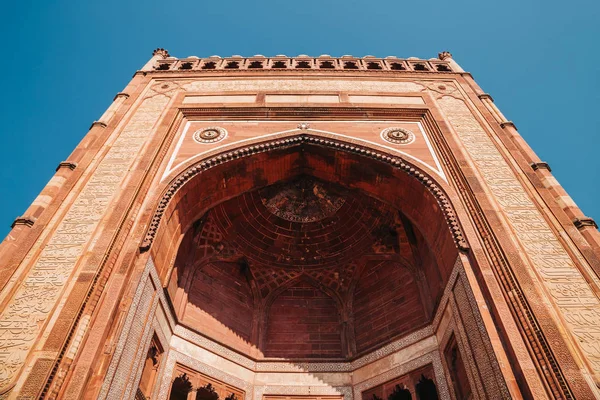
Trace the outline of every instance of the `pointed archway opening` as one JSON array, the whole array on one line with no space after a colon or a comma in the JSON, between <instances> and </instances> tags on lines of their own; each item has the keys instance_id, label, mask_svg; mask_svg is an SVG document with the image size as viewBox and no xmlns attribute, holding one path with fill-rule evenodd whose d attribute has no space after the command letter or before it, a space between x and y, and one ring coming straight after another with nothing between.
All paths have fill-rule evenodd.
<instances>
[{"instance_id":1,"label":"pointed archway opening","mask_svg":"<svg viewBox=\"0 0 600 400\"><path fill-rule=\"evenodd\" d=\"M304 138L273 146L257 147L255 154L233 157L225 162L201 163L181 175L161 202L160 218L152 235L151 254L165 285L178 319L186 327L253 358L320 359L348 360L363 355L430 323L455 262L462 239L450 206L442 191L433 179L401 160L383 157L354 147L333 145Z\"/></svg>"}]
</instances>

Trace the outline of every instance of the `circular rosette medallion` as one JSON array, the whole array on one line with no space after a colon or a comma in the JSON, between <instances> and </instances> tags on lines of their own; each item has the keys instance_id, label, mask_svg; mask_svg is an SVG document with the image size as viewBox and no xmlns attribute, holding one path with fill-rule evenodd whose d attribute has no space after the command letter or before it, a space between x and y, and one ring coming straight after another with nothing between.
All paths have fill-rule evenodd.
<instances>
[{"instance_id":1,"label":"circular rosette medallion","mask_svg":"<svg viewBox=\"0 0 600 400\"><path fill-rule=\"evenodd\" d=\"M405 145L414 142L416 138L414 133L406 129L398 127L392 127L384 129L381 133L381 137L386 141L395 144L400 144Z\"/></svg>"},{"instance_id":2,"label":"circular rosette medallion","mask_svg":"<svg viewBox=\"0 0 600 400\"><path fill-rule=\"evenodd\" d=\"M198 143L213 143L218 142L224 139L227 135L226 129L219 127L208 127L203 129L197 130L193 135L193 139Z\"/></svg>"}]
</instances>

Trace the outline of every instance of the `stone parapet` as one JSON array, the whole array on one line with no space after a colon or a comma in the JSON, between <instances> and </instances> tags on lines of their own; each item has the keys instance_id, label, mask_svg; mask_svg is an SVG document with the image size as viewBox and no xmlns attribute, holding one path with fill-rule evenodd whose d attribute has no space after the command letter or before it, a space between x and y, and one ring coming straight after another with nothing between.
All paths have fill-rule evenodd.
<instances>
[{"instance_id":1,"label":"stone parapet","mask_svg":"<svg viewBox=\"0 0 600 400\"><path fill-rule=\"evenodd\" d=\"M301 55L294 57L280 55L273 57L267 57L260 55L245 57L235 55L230 57L213 56L206 58L190 57L179 59L172 57L161 59L156 57L151 68L145 68L144 71L162 72L217 71L231 72L236 70L255 71L267 70L274 71L284 71L297 70L302 72L319 71L359 71L404 73L408 72L431 73L443 73L464 72L454 69L450 58L443 59L433 58L428 60L412 57L405 59L390 56L383 58L377 58L373 56L356 57L352 56L332 57L328 55L323 55L316 57Z\"/></svg>"}]
</instances>

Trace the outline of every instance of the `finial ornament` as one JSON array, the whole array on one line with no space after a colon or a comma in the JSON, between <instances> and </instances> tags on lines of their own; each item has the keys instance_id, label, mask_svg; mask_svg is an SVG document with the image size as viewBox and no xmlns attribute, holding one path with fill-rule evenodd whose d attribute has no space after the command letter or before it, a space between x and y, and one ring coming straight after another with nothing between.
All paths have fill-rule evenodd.
<instances>
[{"instance_id":1,"label":"finial ornament","mask_svg":"<svg viewBox=\"0 0 600 400\"><path fill-rule=\"evenodd\" d=\"M452 59L452 55L451 53L447 51L443 51L443 52L438 53L438 58L443 61L447 59Z\"/></svg>"},{"instance_id":2,"label":"finial ornament","mask_svg":"<svg viewBox=\"0 0 600 400\"><path fill-rule=\"evenodd\" d=\"M157 55L161 56L164 59L168 58L170 56L168 51L163 48L158 48L154 50L152 55L154 56Z\"/></svg>"}]
</instances>

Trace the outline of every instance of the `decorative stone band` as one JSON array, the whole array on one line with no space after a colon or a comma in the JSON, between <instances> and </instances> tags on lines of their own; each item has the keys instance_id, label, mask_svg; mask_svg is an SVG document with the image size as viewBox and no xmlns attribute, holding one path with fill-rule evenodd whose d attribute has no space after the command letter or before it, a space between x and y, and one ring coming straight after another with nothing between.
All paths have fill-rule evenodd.
<instances>
[{"instance_id":1,"label":"decorative stone band","mask_svg":"<svg viewBox=\"0 0 600 400\"><path fill-rule=\"evenodd\" d=\"M444 215L457 247L460 251L466 251L469 247L463 233L452 205L443 191L431 177L417 167L396 156L392 156L360 146L353 144L349 144L313 136L303 134L298 136L257 144L221 154L193 165L179 175L172 183L163 195L151 222L140 250L147 251L150 247L158 230L164 212L173 195L187 182L195 176L217 165L236 159L268 151L297 145L303 143L311 143L336 149L343 151L368 157L390 165L402 170L426 186L436 199Z\"/></svg>"},{"instance_id":2,"label":"decorative stone band","mask_svg":"<svg viewBox=\"0 0 600 400\"><path fill-rule=\"evenodd\" d=\"M596 223L593 219L588 217L583 217L585 218L578 218L574 219L573 223L577 229L581 229L588 226L591 226L597 229L598 225Z\"/></svg>"},{"instance_id":3,"label":"decorative stone band","mask_svg":"<svg viewBox=\"0 0 600 400\"><path fill-rule=\"evenodd\" d=\"M35 224L35 219L31 217L26 216L22 216L17 218L16 218L12 224L11 223L11 228L13 228L18 225L25 225L29 227L33 226L34 222Z\"/></svg>"},{"instance_id":4,"label":"decorative stone band","mask_svg":"<svg viewBox=\"0 0 600 400\"><path fill-rule=\"evenodd\" d=\"M56 172L57 171L62 168L67 168L71 170L73 170L77 167L77 163L73 163L68 161L62 161L64 162L60 162L56 168Z\"/></svg>"},{"instance_id":5,"label":"decorative stone band","mask_svg":"<svg viewBox=\"0 0 600 400\"><path fill-rule=\"evenodd\" d=\"M168 57L168 53L156 53L142 71L152 71L156 73L186 73L225 72L230 74L239 71L258 72L267 71L271 73L286 72L292 70L304 73L310 73L314 71L334 71L338 73L350 72L391 73L423 73L427 74L438 73L444 74L463 73L462 69L450 57L427 60L415 58L401 59L394 56L379 58L373 56L357 57L350 56L334 57L327 55L312 57L305 55L290 57L282 55L268 58L260 55L250 57L234 56L228 57L212 56L208 58L200 58L194 57L179 59L172 57Z\"/></svg>"},{"instance_id":6,"label":"decorative stone band","mask_svg":"<svg viewBox=\"0 0 600 400\"><path fill-rule=\"evenodd\" d=\"M545 169L551 172L551 169L548 163L544 162L532 162L530 165L534 171L537 171L539 169Z\"/></svg>"}]
</instances>

